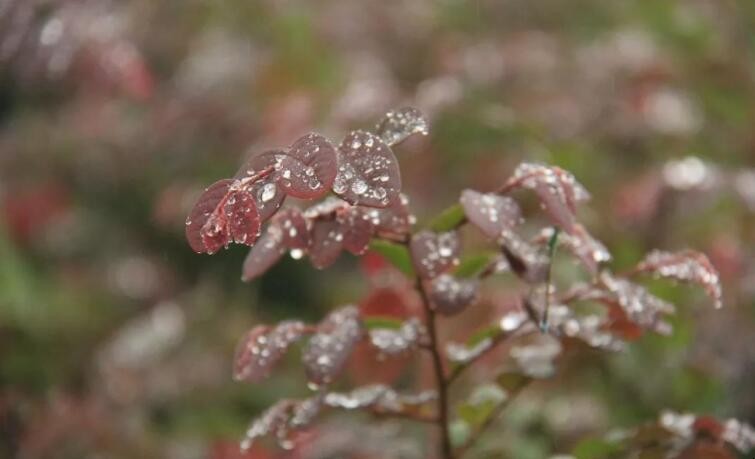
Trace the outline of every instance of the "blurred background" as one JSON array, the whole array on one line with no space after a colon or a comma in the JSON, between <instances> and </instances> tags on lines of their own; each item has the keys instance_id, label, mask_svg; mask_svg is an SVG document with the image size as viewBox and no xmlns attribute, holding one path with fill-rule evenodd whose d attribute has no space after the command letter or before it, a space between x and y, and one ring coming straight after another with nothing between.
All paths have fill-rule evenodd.
<instances>
[{"instance_id":1,"label":"blurred background","mask_svg":"<svg viewBox=\"0 0 755 459\"><path fill-rule=\"evenodd\" d=\"M295 357L265 384L234 384L229 373L236 341L254 324L298 317L315 322L334 306L358 300L375 287L363 279L364 264L345 254L331 270L318 272L306 263L287 259L251 285L239 281L246 249L237 245L212 257L193 254L184 239L184 218L200 191L215 180L231 176L251 152L282 145L313 129L337 141L351 128L370 128L390 108L410 104L429 114L432 134L397 147L407 191L420 223L454 201L464 187L486 190L500 185L520 161L542 161L568 168L593 194L593 201L581 210L582 222L613 251L615 268L629 267L651 248L691 248L707 252L723 277L726 307L714 312L700 291L663 287L662 295L680 305L672 337L645 336L621 354L583 353L554 379L528 390L508 411L498 432L483 445L506 457L536 459L570 451L580 439L654 419L664 407L755 420L755 2L744 0L614 1L600 0L264 1L252 0L0 0L0 458L204 458L277 457L270 447L241 457L236 446L250 419L277 399L307 392ZM422 431L335 415L316 428L345 444L357 438L366 450L359 457L422 457ZM487 287L492 297L506 297L507 289L494 283ZM355 370L346 379L365 379ZM392 448L367 450L370 443Z\"/></svg>"}]
</instances>

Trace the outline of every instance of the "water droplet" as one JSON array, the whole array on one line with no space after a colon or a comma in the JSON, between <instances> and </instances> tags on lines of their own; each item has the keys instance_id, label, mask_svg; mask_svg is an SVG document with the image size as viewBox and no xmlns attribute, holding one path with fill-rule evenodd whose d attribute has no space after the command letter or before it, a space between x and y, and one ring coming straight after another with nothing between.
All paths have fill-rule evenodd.
<instances>
[{"instance_id":1,"label":"water droplet","mask_svg":"<svg viewBox=\"0 0 755 459\"><path fill-rule=\"evenodd\" d=\"M298 260L302 258L304 254L304 251L301 249L293 249L290 251L290 255L292 259Z\"/></svg>"},{"instance_id":2,"label":"water droplet","mask_svg":"<svg viewBox=\"0 0 755 459\"><path fill-rule=\"evenodd\" d=\"M365 181L361 180L362 179L357 179L352 183L351 188L352 192L353 192L358 195L362 194L367 191L368 187Z\"/></svg>"},{"instance_id":3,"label":"water droplet","mask_svg":"<svg viewBox=\"0 0 755 459\"><path fill-rule=\"evenodd\" d=\"M263 186L260 195L260 200L263 202L268 202L274 198L276 194L276 185L273 183L268 183Z\"/></svg>"}]
</instances>

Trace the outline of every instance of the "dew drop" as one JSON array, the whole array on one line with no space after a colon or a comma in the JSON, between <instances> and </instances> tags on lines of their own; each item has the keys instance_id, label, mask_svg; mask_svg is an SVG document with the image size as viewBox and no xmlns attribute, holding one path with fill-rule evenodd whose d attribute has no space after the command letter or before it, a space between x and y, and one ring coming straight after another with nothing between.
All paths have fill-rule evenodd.
<instances>
[{"instance_id":1,"label":"dew drop","mask_svg":"<svg viewBox=\"0 0 755 459\"><path fill-rule=\"evenodd\" d=\"M293 249L290 251L290 255L292 259L298 260L302 258L304 254L303 250L301 249Z\"/></svg>"},{"instance_id":2,"label":"dew drop","mask_svg":"<svg viewBox=\"0 0 755 459\"><path fill-rule=\"evenodd\" d=\"M351 188L352 192L353 192L358 195L360 195L367 191L368 187L365 181L361 180L362 179L357 179L352 183Z\"/></svg>"},{"instance_id":3,"label":"dew drop","mask_svg":"<svg viewBox=\"0 0 755 459\"><path fill-rule=\"evenodd\" d=\"M260 196L260 200L263 202L268 202L274 198L276 194L276 185L273 183L268 183L263 186Z\"/></svg>"}]
</instances>

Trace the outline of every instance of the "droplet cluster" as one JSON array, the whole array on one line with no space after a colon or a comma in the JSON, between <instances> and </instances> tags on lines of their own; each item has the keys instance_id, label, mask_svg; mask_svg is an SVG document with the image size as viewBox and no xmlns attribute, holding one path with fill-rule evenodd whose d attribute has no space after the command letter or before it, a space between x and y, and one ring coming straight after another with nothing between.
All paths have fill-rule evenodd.
<instances>
[{"instance_id":1,"label":"droplet cluster","mask_svg":"<svg viewBox=\"0 0 755 459\"><path fill-rule=\"evenodd\" d=\"M701 285L713 300L716 308L720 308L722 304L722 290L718 273L705 255L690 250L675 253L655 250L649 253L637 266L638 271L651 273L657 276Z\"/></svg>"},{"instance_id":2,"label":"droplet cluster","mask_svg":"<svg viewBox=\"0 0 755 459\"><path fill-rule=\"evenodd\" d=\"M555 359L560 355L562 348L560 341L549 335L537 334L530 337L532 338L529 342L515 345L510 349L509 355L516 363L523 374L535 378L545 378L551 376L555 371Z\"/></svg>"},{"instance_id":3,"label":"droplet cluster","mask_svg":"<svg viewBox=\"0 0 755 459\"><path fill-rule=\"evenodd\" d=\"M410 243L410 250L413 263L419 275L425 279L432 279L440 275L454 265L458 263L458 257L460 249L460 243L457 235L454 231L442 233L436 233L426 230L418 233L413 236Z\"/></svg>"},{"instance_id":4,"label":"droplet cluster","mask_svg":"<svg viewBox=\"0 0 755 459\"><path fill-rule=\"evenodd\" d=\"M329 393L325 395L324 404L330 407L350 410L368 408L373 408L377 411L384 413L397 412L401 412L406 406L419 406L434 400L437 396L435 391L424 391L417 394L409 395L405 395L399 394L389 387L381 384L375 384L358 388L348 393Z\"/></svg>"},{"instance_id":5,"label":"droplet cluster","mask_svg":"<svg viewBox=\"0 0 755 459\"><path fill-rule=\"evenodd\" d=\"M612 297L618 304L631 321L646 329L650 329L658 333L666 334L670 333L670 325L661 319L664 314L672 314L675 310L674 306L652 294L645 288L626 279L615 277L604 271L600 277L600 281L607 291L611 293ZM599 297L603 292L597 292Z\"/></svg>"},{"instance_id":6,"label":"droplet cluster","mask_svg":"<svg viewBox=\"0 0 755 459\"><path fill-rule=\"evenodd\" d=\"M498 238L504 230L510 230L522 222L521 211L517 203L510 197L488 193L482 193L472 190L464 190L461 195L460 202L464 209L465 214L468 220L477 227L488 237L494 239Z\"/></svg>"},{"instance_id":7,"label":"droplet cluster","mask_svg":"<svg viewBox=\"0 0 755 459\"><path fill-rule=\"evenodd\" d=\"M260 381L268 376L272 368L285 354L290 346L302 338L306 328L301 321L284 321L271 329L265 326L259 326L252 329L238 345L234 362L234 379L256 382Z\"/></svg>"},{"instance_id":8,"label":"droplet cluster","mask_svg":"<svg viewBox=\"0 0 755 459\"><path fill-rule=\"evenodd\" d=\"M424 326L420 320L416 318L411 318L404 322L399 329L392 329L382 328L370 330L369 335L371 344L383 354L388 355L395 355L404 353L415 348L426 339L427 333Z\"/></svg>"},{"instance_id":9,"label":"droplet cluster","mask_svg":"<svg viewBox=\"0 0 755 459\"><path fill-rule=\"evenodd\" d=\"M346 306L331 313L319 324L317 333L311 338L303 354L303 360L309 380L316 385L328 384L334 379L343 367L353 348L363 335L363 330L358 309L354 306Z\"/></svg>"},{"instance_id":10,"label":"droplet cluster","mask_svg":"<svg viewBox=\"0 0 755 459\"><path fill-rule=\"evenodd\" d=\"M479 291L479 281L476 279L459 279L447 273L439 276L430 282L429 295L432 304L439 313L446 315L454 315L460 313L477 299Z\"/></svg>"},{"instance_id":11,"label":"droplet cluster","mask_svg":"<svg viewBox=\"0 0 755 459\"><path fill-rule=\"evenodd\" d=\"M337 156L338 160L337 174L333 184L333 191L345 200L354 205L363 205L371 207L387 207L397 198L401 188L401 181L400 172L397 160L390 148L378 137L368 132L362 131L352 131L343 141L339 147Z\"/></svg>"},{"instance_id":12,"label":"droplet cluster","mask_svg":"<svg viewBox=\"0 0 755 459\"><path fill-rule=\"evenodd\" d=\"M393 146L400 143L412 135L416 134L427 135L429 132L429 125L427 120L422 112L415 108L409 107L405 107L400 109L390 111L386 114L384 119L377 125L375 131L385 144L389 146Z\"/></svg>"}]
</instances>

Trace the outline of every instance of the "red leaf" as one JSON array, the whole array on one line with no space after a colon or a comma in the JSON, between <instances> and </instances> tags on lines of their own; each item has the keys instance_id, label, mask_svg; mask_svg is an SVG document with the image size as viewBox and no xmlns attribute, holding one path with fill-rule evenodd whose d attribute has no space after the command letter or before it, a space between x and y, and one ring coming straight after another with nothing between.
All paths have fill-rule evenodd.
<instances>
[{"instance_id":1,"label":"red leaf","mask_svg":"<svg viewBox=\"0 0 755 459\"><path fill-rule=\"evenodd\" d=\"M410 245L410 250L413 263L418 274L424 279L431 279L436 277L444 272L454 265L458 263L460 244L456 232L436 233L425 230L414 235L411 240Z\"/></svg>"},{"instance_id":2,"label":"red leaf","mask_svg":"<svg viewBox=\"0 0 755 459\"><path fill-rule=\"evenodd\" d=\"M261 224L254 197L249 193L242 190L230 192L224 208L228 226L227 230L230 238L233 242L247 245L251 245L256 241L259 236Z\"/></svg>"},{"instance_id":3,"label":"red leaf","mask_svg":"<svg viewBox=\"0 0 755 459\"><path fill-rule=\"evenodd\" d=\"M317 333L311 338L303 355L303 360L309 380L316 385L331 383L344 367L356 344L360 341L364 334L358 310L355 306L347 306L332 312L319 324Z\"/></svg>"},{"instance_id":4,"label":"red leaf","mask_svg":"<svg viewBox=\"0 0 755 459\"><path fill-rule=\"evenodd\" d=\"M504 230L513 228L521 222L521 212L519 207L512 198L491 193L484 194L473 190L463 190L460 200L467 218L470 222L481 230L487 237L495 239L499 237Z\"/></svg>"},{"instance_id":5,"label":"red leaf","mask_svg":"<svg viewBox=\"0 0 755 459\"><path fill-rule=\"evenodd\" d=\"M401 189L401 180L399 166L396 158L392 151L378 136L362 131L353 131L343 140L338 150L338 171L333 184L333 191L351 204L382 208L390 205L398 196Z\"/></svg>"},{"instance_id":6,"label":"red leaf","mask_svg":"<svg viewBox=\"0 0 755 459\"><path fill-rule=\"evenodd\" d=\"M277 215L271 224L279 228L282 232L282 242L285 247L291 249L298 249L305 250L309 248L312 242L310 231L306 220L298 208L288 208Z\"/></svg>"},{"instance_id":7,"label":"red leaf","mask_svg":"<svg viewBox=\"0 0 755 459\"><path fill-rule=\"evenodd\" d=\"M285 192L294 197L305 199L314 199L322 196L332 187L336 174L336 149L325 137L312 133L302 137L292 144L288 151L282 153L276 166L278 183Z\"/></svg>"},{"instance_id":8,"label":"red leaf","mask_svg":"<svg viewBox=\"0 0 755 459\"><path fill-rule=\"evenodd\" d=\"M284 191L275 182L275 170L277 162L277 158L283 153L279 150L271 150L251 157L237 173L234 177L234 179L240 180L240 186L248 190L255 197L261 221L266 221L274 215L284 202L286 195Z\"/></svg>"},{"instance_id":9,"label":"red leaf","mask_svg":"<svg viewBox=\"0 0 755 459\"><path fill-rule=\"evenodd\" d=\"M650 253L638 265L635 271L650 273L661 277L675 279L679 281L697 284L703 287L708 295L714 302L715 308L722 307L722 292L718 272L703 253L687 250L675 253L660 251L654 251Z\"/></svg>"},{"instance_id":10,"label":"red leaf","mask_svg":"<svg viewBox=\"0 0 755 459\"><path fill-rule=\"evenodd\" d=\"M306 333L306 326L300 321L283 321L273 328L266 326L257 326L250 330L238 345L234 361L233 375L235 380L257 382L267 378L274 365L283 357L291 345L300 339Z\"/></svg>"},{"instance_id":11,"label":"red leaf","mask_svg":"<svg viewBox=\"0 0 755 459\"><path fill-rule=\"evenodd\" d=\"M322 269L329 266L335 262L339 255L343 247L343 242L344 236L339 223L334 220L316 220L313 225L312 234L312 242L309 254L312 265L318 269Z\"/></svg>"},{"instance_id":12,"label":"red leaf","mask_svg":"<svg viewBox=\"0 0 755 459\"><path fill-rule=\"evenodd\" d=\"M256 244L251 249L244 262L242 270L242 281L248 281L257 277L265 273L271 267L280 260L286 250L283 241L283 231L277 226L271 224Z\"/></svg>"},{"instance_id":13,"label":"red leaf","mask_svg":"<svg viewBox=\"0 0 755 459\"><path fill-rule=\"evenodd\" d=\"M438 312L444 315L449 316L455 315L463 311L466 307L470 305L477 299L479 291L479 282L475 279L458 279L448 274L443 274L429 282L430 286L428 294L433 305Z\"/></svg>"},{"instance_id":14,"label":"red leaf","mask_svg":"<svg viewBox=\"0 0 755 459\"><path fill-rule=\"evenodd\" d=\"M337 214L336 221L340 224L343 237L343 247L347 250L356 255L362 255L367 249L374 230L373 222L369 219L368 211L358 207L351 207L342 211Z\"/></svg>"},{"instance_id":15,"label":"red leaf","mask_svg":"<svg viewBox=\"0 0 755 459\"><path fill-rule=\"evenodd\" d=\"M233 180L229 179L225 179L216 182L208 187L200 196L189 215L186 221L186 237L192 249L198 253L213 253L220 247L224 246L228 241L228 236L225 231L225 215L223 211L223 206L225 203L225 199ZM215 224L219 225L219 230L215 242L211 241L212 247L218 247L213 250L207 247L205 239L207 238L205 229L205 225L211 221Z\"/></svg>"}]
</instances>

